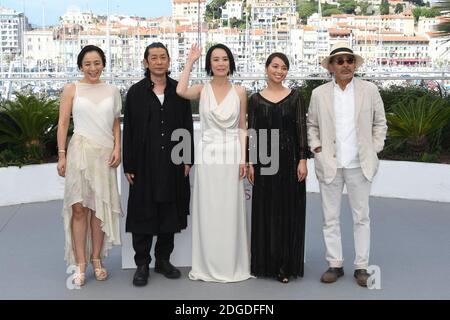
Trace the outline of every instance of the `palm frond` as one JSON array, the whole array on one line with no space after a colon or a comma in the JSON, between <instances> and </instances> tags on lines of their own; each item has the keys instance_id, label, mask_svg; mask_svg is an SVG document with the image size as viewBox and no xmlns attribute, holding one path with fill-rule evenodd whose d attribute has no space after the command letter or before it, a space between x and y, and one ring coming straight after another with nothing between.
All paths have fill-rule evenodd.
<instances>
[{"instance_id":1,"label":"palm frond","mask_svg":"<svg viewBox=\"0 0 450 320\"><path fill-rule=\"evenodd\" d=\"M23 149L27 157L38 161L42 158L45 144L50 138L54 139L56 131L58 118L58 106L56 100L49 100L41 99L33 95L27 96L18 94L16 101L7 101L2 109L2 117L0 117L0 144L7 144L14 148Z\"/></svg>"},{"instance_id":2,"label":"palm frond","mask_svg":"<svg viewBox=\"0 0 450 320\"><path fill-rule=\"evenodd\" d=\"M450 121L450 107L447 101L442 99L438 99L431 101L425 96L417 99L413 99L406 101L401 101L392 107L392 111L386 114L389 129L388 134L392 144L397 147L403 144L406 144L413 149L414 152L424 152L434 145L438 144L443 129Z\"/></svg>"}]
</instances>

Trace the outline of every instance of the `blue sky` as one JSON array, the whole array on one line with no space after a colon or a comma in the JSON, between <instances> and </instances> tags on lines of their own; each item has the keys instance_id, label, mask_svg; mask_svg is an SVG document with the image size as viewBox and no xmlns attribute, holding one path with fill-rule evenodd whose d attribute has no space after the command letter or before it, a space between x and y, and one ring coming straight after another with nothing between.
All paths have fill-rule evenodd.
<instances>
[{"instance_id":1,"label":"blue sky","mask_svg":"<svg viewBox=\"0 0 450 320\"><path fill-rule=\"evenodd\" d=\"M88 8L98 14L106 14L107 10L107 0L0 0L0 6L17 10L23 12L25 7L25 13L31 24L41 26L43 19L43 7L45 8L44 12L45 22L45 26L56 24L60 16L66 12L69 7L76 6L80 8L84 11ZM110 13L119 13L129 15L135 15L149 17L170 16L172 9L172 0L109 0L110 6Z\"/></svg>"}]
</instances>

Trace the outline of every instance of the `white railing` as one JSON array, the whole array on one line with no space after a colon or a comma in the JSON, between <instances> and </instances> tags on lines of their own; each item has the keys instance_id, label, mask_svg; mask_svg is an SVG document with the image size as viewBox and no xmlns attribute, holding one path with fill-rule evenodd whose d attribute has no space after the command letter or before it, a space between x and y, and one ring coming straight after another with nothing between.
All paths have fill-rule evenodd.
<instances>
[{"instance_id":1,"label":"white railing","mask_svg":"<svg viewBox=\"0 0 450 320\"><path fill-rule=\"evenodd\" d=\"M58 96L64 84L81 80L80 72L76 74L54 73L0 73L0 98L9 100L14 92L30 91L37 94L44 94L54 97ZM373 71L359 72L355 74L363 79L378 82L380 86L387 87L393 84L404 85L417 85L424 81L432 81L439 87L442 92L448 92L450 89L450 72L442 70L414 71L412 68L411 71ZM257 73L247 74L241 73L231 77L232 81L243 85L251 92L255 92L266 86L265 75L262 73ZM144 75L138 74L112 74L104 73L102 80L115 84L124 92L134 83L142 79ZM287 78L287 84L292 87L303 81L312 80L331 80L330 74L321 71L319 72L291 72ZM195 83L208 81L211 78L193 73L191 81ZM171 74L171 77L177 79L179 74Z\"/></svg>"},{"instance_id":2,"label":"white railing","mask_svg":"<svg viewBox=\"0 0 450 320\"><path fill-rule=\"evenodd\" d=\"M424 70L399 70L395 71L383 70L379 70L375 71L371 70L357 72L356 75L366 79L385 80L383 79L400 80L410 79L413 80L450 80L450 70L444 69L422 71ZM67 82L79 80L81 77L81 73L48 73L44 72L40 73L5 73L0 73L0 82L13 80L18 82L37 81L50 81L48 82L62 81ZM328 79L331 77L326 71L318 70L317 71L299 72L291 72L286 80L313 80ZM124 74L116 73L111 74L104 72L103 79L107 81L137 81L143 78L143 72L137 73L128 73ZM265 73L239 73L230 79L237 81L256 81L265 79ZM204 76L196 76L195 73L192 73L191 81L203 81L211 78ZM175 79L179 79L179 74L173 73L170 75Z\"/></svg>"}]
</instances>

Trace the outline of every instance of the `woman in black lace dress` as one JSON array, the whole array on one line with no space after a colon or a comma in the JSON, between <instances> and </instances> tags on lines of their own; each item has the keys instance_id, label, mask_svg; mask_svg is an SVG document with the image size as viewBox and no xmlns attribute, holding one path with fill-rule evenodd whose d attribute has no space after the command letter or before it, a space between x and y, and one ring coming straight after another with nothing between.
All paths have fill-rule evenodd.
<instances>
[{"instance_id":1,"label":"woman in black lace dress","mask_svg":"<svg viewBox=\"0 0 450 320\"><path fill-rule=\"evenodd\" d=\"M283 53L275 53L270 55L266 63L267 83L267 88L262 91L251 96L248 109L249 145L249 171L248 178L253 187L252 213L251 254L251 269L253 276L272 277L283 283L289 282L290 277L304 276L305 218L306 192L305 181L307 174L307 160L309 153L307 142L306 119L306 108L299 91L286 88L283 84L289 69L289 61ZM266 175L268 168L274 165L276 157L278 152L279 167L275 174ZM279 143L274 134L271 130L279 130ZM267 143L267 152L263 152L262 143ZM267 163L267 153L272 159L272 163ZM267 140L262 136L267 133ZM271 149L272 140L274 144Z\"/></svg>"}]
</instances>

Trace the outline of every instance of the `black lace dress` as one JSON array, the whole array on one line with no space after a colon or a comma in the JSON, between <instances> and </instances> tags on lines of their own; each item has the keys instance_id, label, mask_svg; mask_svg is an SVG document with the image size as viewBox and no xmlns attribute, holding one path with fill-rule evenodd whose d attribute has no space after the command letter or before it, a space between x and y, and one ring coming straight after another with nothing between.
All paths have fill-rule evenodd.
<instances>
[{"instance_id":1,"label":"black lace dress","mask_svg":"<svg viewBox=\"0 0 450 320\"><path fill-rule=\"evenodd\" d=\"M300 160L308 158L310 153L307 143L306 118L306 108L300 93L294 89L287 97L276 103L269 101L257 93L250 97L248 111L249 129L256 129L256 134L249 130L249 150L250 154L256 150L261 151L261 142L265 144L260 129L274 130L279 129L279 143L275 148L279 153L279 168L277 173L273 175L261 175L261 169L270 166L258 151L258 161L255 165L255 181L253 189L252 207L251 250L251 273L256 276L276 277L281 274L287 277L302 277L304 272L305 222L306 192L305 181L298 183L297 174L297 168ZM273 135L268 134L267 145L267 154L271 155L271 141L276 142Z\"/></svg>"}]
</instances>

